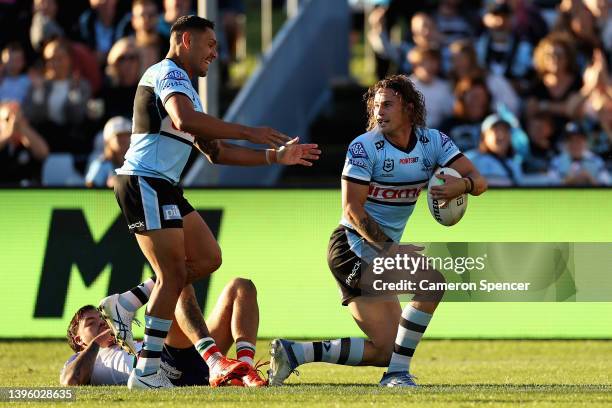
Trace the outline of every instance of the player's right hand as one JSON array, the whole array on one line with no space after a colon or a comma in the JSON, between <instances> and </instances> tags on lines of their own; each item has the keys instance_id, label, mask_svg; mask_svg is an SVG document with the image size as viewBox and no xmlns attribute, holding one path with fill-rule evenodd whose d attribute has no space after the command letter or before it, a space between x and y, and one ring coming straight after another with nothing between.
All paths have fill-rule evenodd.
<instances>
[{"instance_id":1,"label":"player's right hand","mask_svg":"<svg viewBox=\"0 0 612 408\"><path fill-rule=\"evenodd\" d=\"M291 140L291 138L284 134L272 128L268 127L255 127L251 129L250 134L247 139L249 141L256 144L263 144L268 145L276 149Z\"/></svg>"},{"instance_id":2,"label":"player's right hand","mask_svg":"<svg viewBox=\"0 0 612 408\"><path fill-rule=\"evenodd\" d=\"M422 256L421 252L425 249L425 247L416 245L409 244L393 243L390 247L388 253L389 255L394 256L398 254L402 255L406 254L410 256Z\"/></svg>"},{"instance_id":3,"label":"player's right hand","mask_svg":"<svg viewBox=\"0 0 612 408\"><path fill-rule=\"evenodd\" d=\"M108 336L112 334L110 328L108 328L99 333L99 334L91 341L96 343L101 347L106 347L109 341Z\"/></svg>"}]
</instances>

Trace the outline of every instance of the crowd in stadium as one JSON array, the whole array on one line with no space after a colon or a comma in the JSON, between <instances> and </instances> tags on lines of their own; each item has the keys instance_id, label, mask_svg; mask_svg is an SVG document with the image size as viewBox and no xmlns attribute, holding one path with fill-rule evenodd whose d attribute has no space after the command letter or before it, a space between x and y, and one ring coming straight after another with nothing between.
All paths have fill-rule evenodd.
<instances>
[{"instance_id":1,"label":"crowd in stadium","mask_svg":"<svg viewBox=\"0 0 612 408\"><path fill-rule=\"evenodd\" d=\"M96 186L112 185L112 169L120 166L128 146L134 97L139 79L146 68L164 58L168 50L170 27L181 15L195 14L196 2L189 0L136 0L130 1L108 0L71 1L53 0L0 0L1 49L0 68L0 185L40 185L44 162L53 152L53 163L49 164L49 183ZM218 1L221 24L217 34L222 43L219 63L227 64L236 48L225 41L226 36L236 40L235 14L244 12L241 0Z\"/></svg>"},{"instance_id":2,"label":"crowd in stadium","mask_svg":"<svg viewBox=\"0 0 612 408\"><path fill-rule=\"evenodd\" d=\"M427 109L427 126L445 131L471 159L492 185L609 185L612 166L612 89L608 70L612 48L612 20L608 15L608 2L595 0L532 1L526 0L501 0L482 2L455 0L441 0L413 11L415 4L400 1L382 2L368 16L369 26L368 39L377 55L377 73L381 78L391 69L409 75L424 96ZM405 15L410 15L408 22L410 37L407 41L392 41L390 28ZM506 131L494 132L492 126L501 121L506 122Z\"/></svg>"},{"instance_id":3,"label":"crowd in stadium","mask_svg":"<svg viewBox=\"0 0 612 408\"><path fill-rule=\"evenodd\" d=\"M376 54L376 71L379 78L396 71L410 76L424 96L427 109L427 125L447 133L489 179L490 185L547 185L598 186L612 184L612 83L608 75L612 48L612 16L608 17L608 2L600 0L445 0L417 2L380 0L369 2L366 38ZM65 179L70 177L60 158L69 157L68 169L76 168L76 182L92 186L112 185L112 169L120 166L128 146L133 99L137 83L146 68L166 56L169 27L180 15L192 14L196 3L189 0L155 0L70 2L58 0L0 1L0 21L2 25L0 69L0 185L40 185L43 163L51 152L58 159L52 166ZM217 30L222 44L221 63L229 61L235 52L235 25L230 16L245 10L241 1L219 1L222 30ZM391 34L400 21L405 21L407 35L403 39Z\"/></svg>"}]
</instances>

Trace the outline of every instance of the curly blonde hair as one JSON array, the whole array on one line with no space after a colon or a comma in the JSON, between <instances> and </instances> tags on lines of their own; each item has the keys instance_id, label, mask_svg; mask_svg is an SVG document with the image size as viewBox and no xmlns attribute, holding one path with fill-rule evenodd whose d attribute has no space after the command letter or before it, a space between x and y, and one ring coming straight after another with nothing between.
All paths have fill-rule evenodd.
<instances>
[{"instance_id":1,"label":"curly blonde hair","mask_svg":"<svg viewBox=\"0 0 612 408\"><path fill-rule=\"evenodd\" d=\"M545 61L547 48L557 46L561 47L564 51L567 63L567 68L570 74L578 74L578 67L576 63L576 44L570 35L564 32L551 32L539 42L534 51L533 58L534 67L539 76L546 74L546 66Z\"/></svg>"},{"instance_id":2,"label":"curly blonde hair","mask_svg":"<svg viewBox=\"0 0 612 408\"><path fill-rule=\"evenodd\" d=\"M413 107L411 119L413 126L421 127L425 127L426 117L426 110L423 95L416 88L413 82L406 75L393 75L379 81L368 89L363 98L366 103L368 116L367 129L369 131L373 130L377 125L377 121L374 112L374 99L377 92L382 89L391 89L395 94L400 96L405 107L411 103Z\"/></svg>"}]
</instances>

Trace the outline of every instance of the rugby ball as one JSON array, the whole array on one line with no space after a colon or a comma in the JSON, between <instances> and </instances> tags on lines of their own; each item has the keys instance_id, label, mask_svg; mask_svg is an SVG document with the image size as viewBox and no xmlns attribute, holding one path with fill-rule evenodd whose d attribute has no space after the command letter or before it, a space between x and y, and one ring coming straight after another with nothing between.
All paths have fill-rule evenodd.
<instances>
[{"instance_id":1,"label":"rugby ball","mask_svg":"<svg viewBox=\"0 0 612 408\"><path fill-rule=\"evenodd\" d=\"M442 207L441 206L445 201L431 198L431 187L438 185L444 184L444 180L437 178L435 174L445 174L456 177L461 178L461 176L456 170L446 167L444 168L439 168L431 178L428 185L427 199L430 212L436 221L441 224L447 226L451 226L460 221L466 211L468 194L463 194L451 200L446 206Z\"/></svg>"}]
</instances>

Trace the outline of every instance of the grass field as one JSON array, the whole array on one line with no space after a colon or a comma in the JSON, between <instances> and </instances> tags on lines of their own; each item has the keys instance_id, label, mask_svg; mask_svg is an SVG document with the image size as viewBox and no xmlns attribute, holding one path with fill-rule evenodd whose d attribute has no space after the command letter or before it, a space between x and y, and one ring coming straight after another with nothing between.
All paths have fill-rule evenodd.
<instances>
[{"instance_id":1,"label":"grass field","mask_svg":"<svg viewBox=\"0 0 612 408\"><path fill-rule=\"evenodd\" d=\"M543 407L612 406L612 341L465 341L425 340L417 351L412 369L421 385L418 389L384 389L376 386L384 369L343 367L323 364L312 364L301 367L299 378L293 375L284 387L261 389L221 388L194 387L154 392L130 392L124 387L80 387L77 391L77 403L56 402L54 406L121 406L138 407L161 406L200 407L213 404L217 407L234 407L244 403L246 407L293 406L400 406L457 407L489 406L495 407L534 406ZM0 342L0 386L57 386L58 371L71 351L63 342L7 342ZM258 357L266 358L267 342L258 343ZM38 408L46 404L29 402Z\"/></svg>"}]
</instances>

